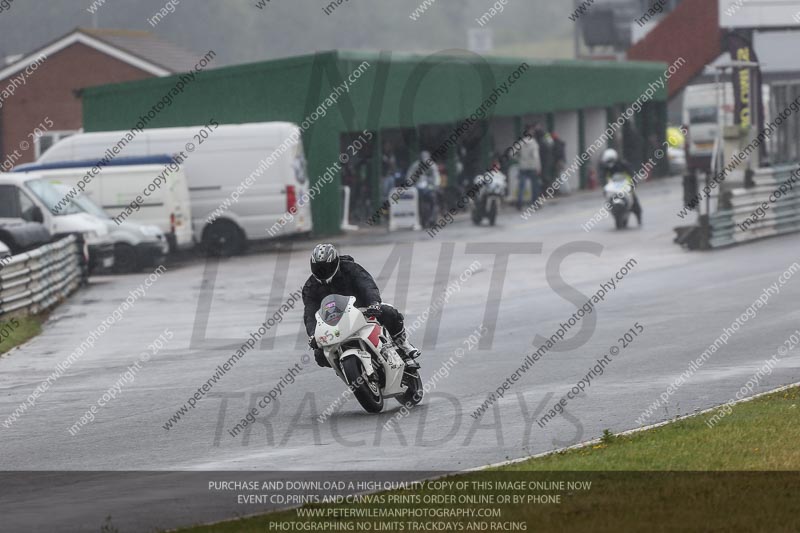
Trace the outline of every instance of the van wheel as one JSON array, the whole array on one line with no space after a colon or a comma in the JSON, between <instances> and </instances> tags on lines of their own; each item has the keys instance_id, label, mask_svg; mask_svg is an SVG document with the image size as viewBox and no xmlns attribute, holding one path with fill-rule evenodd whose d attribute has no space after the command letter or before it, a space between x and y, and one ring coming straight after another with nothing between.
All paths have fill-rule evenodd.
<instances>
[{"instance_id":1,"label":"van wheel","mask_svg":"<svg viewBox=\"0 0 800 533\"><path fill-rule=\"evenodd\" d=\"M229 257L241 253L244 247L244 238L240 229L233 223L226 221L217 221L212 224L205 230L203 238L203 245L207 255L214 256Z\"/></svg>"},{"instance_id":2,"label":"van wheel","mask_svg":"<svg viewBox=\"0 0 800 533\"><path fill-rule=\"evenodd\" d=\"M134 247L128 244L123 243L119 243L114 245L114 259L113 272L119 274L124 274L137 272L141 269L136 251Z\"/></svg>"}]
</instances>

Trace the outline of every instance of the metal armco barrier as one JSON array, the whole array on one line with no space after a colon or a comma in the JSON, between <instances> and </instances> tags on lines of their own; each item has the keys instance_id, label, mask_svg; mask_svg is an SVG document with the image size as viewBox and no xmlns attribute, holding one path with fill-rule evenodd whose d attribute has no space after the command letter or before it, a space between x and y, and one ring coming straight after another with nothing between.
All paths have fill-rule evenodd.
<instances>
[{"instance_id":1,"label":"metal armco barrier","mask_svg":"<svg viewBox=\"0 0 800 533\"><path fill-rule=\"evenodd\" d=\"M83 272L81 247L74 236L69 236L58 241L12 257L0 270L0 317L11 312L23 312L29 314L39 313L51 307L66 297L79 287L83 280Z\"/></svg>"},{"instance_id":2,"label":"metal armco barrier","mask_svg":"<svg viewBox=\"0 0 800 533\"><path fill-rule=\"evenodd\" d=\"M800 231L800 171L797 166L781 166L756 170L754 180L755 186L748 188L736 188L725 193L720 200L720 209L710 215L709 244L711 248L716 248L778 235ZM740 224L747 228L743 230Z\"/></svg>"}]
</instances>

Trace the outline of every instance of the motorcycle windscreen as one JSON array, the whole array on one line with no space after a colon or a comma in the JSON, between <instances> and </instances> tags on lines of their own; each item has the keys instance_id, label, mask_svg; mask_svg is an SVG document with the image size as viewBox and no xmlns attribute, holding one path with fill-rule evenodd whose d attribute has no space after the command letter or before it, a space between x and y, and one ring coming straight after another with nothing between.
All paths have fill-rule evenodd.
<instances>
[{"instance_id":1,"label":"motorcycle windscreen","mask_svg":"<svg viewBox=\"0 0 800 533\"><path fill-rule=\"evenodd\" d=\"M321 303L319 312L322 319L328 326L336 326L342 317L350 301L350 297L341 295L332 294L324 298Z\"/></svg>"},{"instance_id":2,"label":"motorcycle windscreen","mask_svg":"<svg viewBox=\"0 0 800 533\"><path fill-rule=\"evenodd\" d=\"M605 192L610 194L619 195L624 195L631 191L630 187L627 183L613 182L608 184L604 188Z\"/></svg>"}]
</instances>

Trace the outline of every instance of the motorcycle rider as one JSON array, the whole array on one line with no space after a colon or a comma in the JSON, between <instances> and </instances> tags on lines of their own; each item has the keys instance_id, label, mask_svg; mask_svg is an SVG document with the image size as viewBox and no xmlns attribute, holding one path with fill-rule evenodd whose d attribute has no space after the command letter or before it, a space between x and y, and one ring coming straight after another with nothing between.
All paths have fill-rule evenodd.
<instances>
[{"instance_id":1,"label":"motorcycle rider","mask_svg":"<svg viewBox=\"0 0 800 533\"><path fill-rule=\"evenodd\" d=\"M386 327L401 355L409 365L420 355L420 351L409 342L404 325L404 317L397 309L390 305L382 302L379 289L371 275L349 255L339 255L333 244L318 244L312 252L310 260L311 274L301 291L304 305L304 321L309 338L309 345L314 351L315 360L319 366L326 367L330 366L314 336L317 321L315 315L323 299L330 294L337 294L356 297L356 307L366 308L365 314L376 319Z\"/></svg>"},{"instance_id":2,"label":"motorcycle rider","mask_svg":"<svg viewBox=\"0 0 800 533\"><path fill-rule=\"evenodd\" d=\"M631 210L637 218L638 225L642 226L642 208L635 191L635 184L633 181L634 172L628 163L619 159L617 151L609 148L602 154L601 176L606 182L610 180L614 174L620 173L625 174L629 185L633 203Z\"/></svg>"},{"instance_id":3,"label":"motorcycle rider","mask_svg":"<svg viewBox=\"0 0 800 533\"><path fill-rule=\"evenodd\" d=\"M441 182L441 178L437 164L432 158L430 152L423 150L420 154L420 159L414 162L408 169L406 175L406 186L411 187L415 186L424 188L431 187L439 189Z\"/></svg>"}]
</instances>

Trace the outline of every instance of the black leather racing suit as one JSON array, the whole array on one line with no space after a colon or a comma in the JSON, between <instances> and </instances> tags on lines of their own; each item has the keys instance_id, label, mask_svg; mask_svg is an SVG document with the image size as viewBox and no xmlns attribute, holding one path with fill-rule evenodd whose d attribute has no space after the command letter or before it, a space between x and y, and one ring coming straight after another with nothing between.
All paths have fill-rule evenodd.
<instances>
[{"instance_id":1,"label":"black leather racing suit","mask_svg":"<svg viewBox=\"0 0 800 533\"><path fill-rule=\"evenodd\" d=\"M336 294L356 297L356 306L364 308L374 304L381 304L380 322L385 326L390 334L394 337L404 331L404 317L399 311L389 304L382 303L380 292L372 276L350 256L341 254L339 270L330 284L322 284L314 276L310 276L302 290L302 295L304 306L304 321L308 335L313 336L316 325L315 314L318 310L323 299L330 294Z\"/></svg>"}]
</instances>

